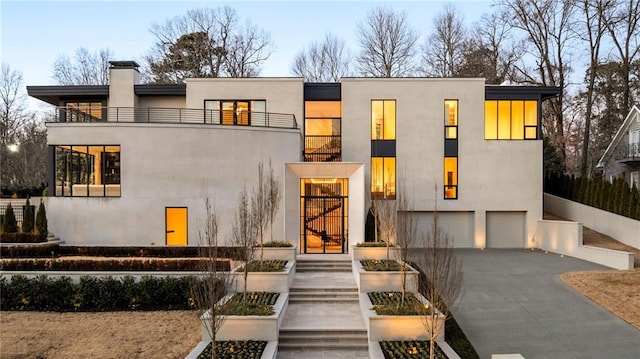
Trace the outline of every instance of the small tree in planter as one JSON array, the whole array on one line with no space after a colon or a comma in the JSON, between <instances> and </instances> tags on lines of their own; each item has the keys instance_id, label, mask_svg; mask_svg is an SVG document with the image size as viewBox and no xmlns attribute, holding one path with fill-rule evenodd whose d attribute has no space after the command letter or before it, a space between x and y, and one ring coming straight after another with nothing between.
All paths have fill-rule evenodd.
<instances>
[{"instance_id":1,"label":"small tree in planter","mask_svg":"<svg viewBox=\"0 0 640 359\"><path fill-rule=\"evenodd\" d=\"M241 261L243 262L243 275L244 281L243 304L246 308L247 286L247 282L249 270L249 263L254 259L254 248L258 231L258 224L252 209L251 202L245 187L240 193L237 210L235 216L232 226L232 243L240 248Z\"/></svg>"},{"instance_id":2,"label":"small tree in planter","mask_svg":"<svg viewBox=\"0 0 640 359\"><path fill-rule=\"evenodd\" d=\"M41 199L39 206L36 216L35 227L35 233L40 236L44 239L48 236L48 224L46 212L44 204Z\"/></svg>"},{"instance_id":3,"label":"small tree in planter","mask_svg":"<svg viewBox=\"0 0 640 359\"><path fill-rule=\"evenodd\" d=\"M424 325L430 338L430 358L434 358L435 348L434 340L444 329L444 323L446 319L452 316L463 282L462 265L453 252L452 238L444 232L439 223L437 203L438 190L435 184L434 213L432 225L424 234L423 270L425 274L425 279L422 284L422 293L431 305L431 308L424 308ZM441 319L442 325L438 325Z\"/></svg>"},{"instance_id":4,"label":"small tree in planter","mask_svg":"<svg viewBox=\"0 0 640 359\"><path fill-rule=\"evenodd\" d=\"M252 191L252 195L250 201L251 207L250 211L255 222L257 238L259 239L260 247L260 267L261 269L264 255L264 233L269 221L268 184L269 180L264 173L264 166L261 161L258 165L258 183L256 188Z\"/></svg>"},{"instance_id":5,"label":"small tree in planter","mask_svg":"<svg viewBox=\"0 0 640 359\"><path fill-rule=\"evenodd\" d=\"M386 243L386 256L387 264L390 259L390 248L393 242L394 245L396 241L397 221L397 205L396 200L378 200L375 205L380 233L383 239Z\"/></svg>"},{"instance_id":6,"label":"small tree in planter","mask_svg":"<svg viewBox=\"0 0 640 359\"><path fill-rule=\"evenodd\" d=\"M275 220L275 216L277 213L279 208L281 196L281 184L278 178L274 174L272 166L271 159L269 161L269 170L267 186L267 204L269 221L270 229L271 242L274 242L273 233L273 224Z\"/></svg>"},{"instance_id":7,"label":"small tree in planter","mask_svg":"<svg viewBox=\"0 0 640 359\"><path fill-rule=\"evenodd\" d=\"M25 233L32 233L34 229L34 222L33 213L31 210L31 206L30 201L27 197L24 207L23 215L22 228L22 232Z\"/></svg>"},{"instance_id":8,"label":"small tree in planter","mask_svg":"<svg viewBox=\"0 0 640 359\"><path fill-rule=\"evenodd\" d=\"M415 239L418 234L417 221L414 214L412 213L413 207L410 203L408 197L402 192L398 192L397 207L396 241L399 248L399 262L401 262L401 279L402 283L401 290L401 300L400 305L403 306L405 302L407 284L408 258L409 251L415 242Z\"/></svg>"},{"instance_id":9,"label":"small tree in planter","mask_svg":"<svg viewBox=\"0 0 640 359\"><path fill-rule=\"evenodd\" d=\"M222 326L225 317L220 314L221 300L226 293L229 282L229 273L219 270L217 265L218 251L218 215L213 202L207 195L204 200L205 204L205 217L199 235L200 243L198 248L201 260L201 279L193 281L190 290L195 306L199 309L198 316L210 337L212 341L211 359L215 359L216 355L215 350L216 334ZM208 316L204 315L208 312Z\"/></svg>"},{"instance_id":10,"label":"small tree in planter","mask_svg":"<svg viewBox=\"0 0 640 359\"><path fill-rule=\"evenodd\" d=\"M6 208L2 223L2 233L17 233L18 231L17 223L13 209L11 205L11 203L9 203Z\"/></svg>"}]
</instances>

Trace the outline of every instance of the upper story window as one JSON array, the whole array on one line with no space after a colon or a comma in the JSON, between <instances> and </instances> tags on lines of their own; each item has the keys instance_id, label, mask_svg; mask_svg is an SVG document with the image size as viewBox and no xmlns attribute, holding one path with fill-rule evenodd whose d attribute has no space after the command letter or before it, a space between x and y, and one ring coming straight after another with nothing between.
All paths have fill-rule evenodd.
<instances>
[{"instance_id":1,"label":"upper story window","mask_svg":"<svg viewBox=\"0 0 640 359\"><path fill-rule=\"evenodd\" d=\"M485 100L485 139L491 140L492 139L520 140L525 139L538 139L538 102L535 100Z\"/></svg>"},{"instance_id":2,"label":"upper story window","mask_svg":"<svg viewBox=\"0 0 640 359\"><path fill-rule=\"evenodd\" d=\"M396 157L371 157L371 198L375 200L390 199L396 199Z\"/></svg>"},{"instance_id":3,"label":"upper story window","mask_svg":"<svg viewBox=\"0 0 640 359\"><path fill-rule=\"evenodd\" d=\"M55 149L54 171L55 175L55 187L53 191L53 196L78 197L117 197L121 196L120 146L96 145L57 145Z\"/></svg>"},{"instance_id":4,"label":"upper story window","mask_svg":"<svg viewBox=\"0 0 640 359\"><path fill-rule=\"evenodd\" d=\"M305 121L304 125L305 141L304 159L308 162L326 162L341 161L341 124L342 110L341 101L305 101Z\"/></svg>"},{"instance_id":5,"label":"upper story window","mask_svg":"<svg viewBox=\"0 0 640 359\"><path fill-rule=\"evenodd\" d=\"M457 139L458 114L458 100L445 100L445 114L444 118L445 124L445 139Z\"/></svg>"},{"instance_id":6,"label":"upper story window","mask_svg":"<svg viewBox=\"0 0 640 359\"><path fill-rule=\"evenodd\" d=\"M74 102L66 102L61 114L60 119L66 122L89 122L102 121L105 108L104 104L101 102L80 102L76 101Z\"/></svg>"},{"instance_id":7,"label":"upper story window","mask_svg":"<svg viewBox=\"0 0 640 359\"><path fill-rule=\"evenodd\" d=\"M372 140L396 140L396 100L371 100L372 126Z\"/></svg>"},{"instance_id":8,"label":"upper story window","mask_svg":"<svg viewBox=\"0 0 640 359\"><path fill-rule=\"evenodd\" d=\"M266 111L266 100L205 100L205 123L229 125L260 126L265 126L267 122Z\"/></svg>"}]
</instances>

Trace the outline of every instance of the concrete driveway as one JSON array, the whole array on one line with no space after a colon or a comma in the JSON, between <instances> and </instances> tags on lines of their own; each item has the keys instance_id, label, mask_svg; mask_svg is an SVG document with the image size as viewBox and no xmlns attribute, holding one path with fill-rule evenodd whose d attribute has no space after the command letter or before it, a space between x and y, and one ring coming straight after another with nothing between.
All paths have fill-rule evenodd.
<instances>
[{"instance_id":1,"label":"concrete driveway","mask_svg":"<svg viewBox=\"0 0 640 359\"><path fill-rule=\"evenodd\" d=\"M464 281L461 305L454 316L482 358L490 358L492 354L520 353L527 359L543 358L548 359L579 358L640 359L640 331L617 317L562 282L559 275L572 271L608 269L599 265L573 258L536 250L512 249L461 249L455 251L463 261Z\"/></svg>"}]
</instances>

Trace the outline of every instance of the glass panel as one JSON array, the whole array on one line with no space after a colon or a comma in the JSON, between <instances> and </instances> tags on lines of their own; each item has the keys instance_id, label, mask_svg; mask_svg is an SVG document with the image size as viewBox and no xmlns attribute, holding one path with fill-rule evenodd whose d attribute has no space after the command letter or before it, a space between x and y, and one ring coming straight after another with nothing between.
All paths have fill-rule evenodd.
<instances>
[{"instance_id":1,"label":"glass panel","mask_svg":"<svg viewBox=\"0 0 640 359\"><path fill-rule=\"evenodd\" d=\"M396 168L395 157L385 157L384 160L384 178L385 184L384 191L386 199L394 199L396 194Z\"/></svg>"},{"instance_id":2,"label":"glass panel","mask_svg":"<svg viewBox=\"0 0 640 359\"><path fill-rule=\"evenodd\" d=\"M251 101L251 124L254 126L266 126L266 101L262 100L258 101Z\"/></svg>"},{"instance_id":3,"label":"glass panel","mask_svg":"<svg viewBox=\"0 0 640 359\"><path fill-rule=\"evenodd\" d=\"M66 113L66 122L79 122L98 121L102 121L102 111L103 107L101 102L68 102L65 104L67 108Z\"/></svg>"},{"instance_id":4,"label":"glass panel","mask_svg":"<svg viewBox=\"0 0 640 359\"><path fill-rule=\"evenodd\" d=\"M384 179L383 174L383 158L379 157L373 157L371 160L371 186L372 198L379 198L383 196Z\"/></svg>"},{"instance_id":5,"label":"glass panel","mask_svg":"<svg viewBox=\"0 0 640 359\"><path fill-rule=\"evenodd\" d=\"M324 136L339 135L339 120L335 119L306 119L305 124L305 135Z\"/></svg>"},{"instance_id":6,"label":"glass panel","mask_svg":"<svg viewBox=\"0 0 640 359\"><path fill-rule=\"evenodd\" d=\"M383 101L372 101L371 106L372 104L372 140L383 139L384 113L384 108Z\"/></svg>"},{"instance_id":7,"label":"glass panel","mask_svg":"<svg viewBox=\"0 0 640 359\"><path fill-rule=\"evenodd\" d=\"M115 196L120 196L121 186L120 188L121 179L120 150L120 146L105 146L104 161L104 172L105 194L106 197Z\"/></svg>"},{"instance_id":8,"label":"glass panel","mask_svg":"<svg viewBox=\"0 0 640 359\"><path fill-rule=\"evenodd\" d=\"M243 101L238 101L236 104L236 124L239 125L249 125L249 102Z\"/></svg>"},{"instance_id":9,"label":"glass panel","mask_svg":"<svg viewBox=\"0 0 640 359\"><path fill-rule=\"evenodd\" d=\"M445 129L445 138L448 139L456 139L457 137L457 126L447 126Z\"/></svg>"},{"instance_id":10,"label":"glass panel","mask_svg":"<svg viewBox=\"0 0 640 359\"><path fill-rule=\"evenodd\" d=\"M525 139L537 139L537 129L538 128L529 126L525 128Z\"/></svg>"},{"instance_id":11,"label":"glass panel","mask_svg":"<svg viewBox=\"0 0 640 359\"><path fill-rule=\"evenodd\" d=\"M383 135L385 140L394 140L396 135L395 136L396 116L396 104L394 99L389 101L384 101L384 128Z\"/></svg>"},{"instance_id":12,"label":"glass panel","mask_svg":"<svg viewBox=\"0 0 640 359\"><path fill-rule=\"evenodd\" d=\"M516 101L511 102L512 115L511 116L511 125L512 123L511 130L512 130L511 135L511 139L516 140L520 140L524 138L524 101Z\"/></svg>"},{"instance_id":13,"label":"glass panel","mask_svg":"<svg viewBox=\"0 0 640 359\"><path fill-rule=\"evenodd\" d=\"M220 122L220 101L214 100L216 101L205 101L205 123L214 124L219 124Z\"/></svg>"},{"instance_id":14,"label":"glass panel","mask_svg":"<svg viewBox=\"0 0 640 359\"><path fill-rule=\"evenodd\" d=\"M529 100L525 101L525 125L530 126L537 126L538 122L537 109L538 106L537 101L533 100Z\"/></svg>"},{"instance_id":15,"label":"glass panel","mask_svg":"<svg viewBox=\"0 0 640 359\"><path fill-rule=\"evenodd\" d=\"M497 139L497 101L485 101L485 139Z\"/></svg>"},{"instance_id":16,"label":"glass panel","mask_svg":"<svg viewBox=\"0 0 640 359\"><path fill-rule=\"evenodd\" d=\"M305 101L305 117L310 117L325 118L329 117L338 118L342 118L341 107L341 101Z\"/></svg>"},{"instance_id":17,"label":"glass panel","mask_svg":"<svg viewBox=\"0 0 640 359\"><path fill-rule=\"evenodd\" d=\"M229 125L233 125L234 123L234 102L232 101L223 101L222 104L222 124Z\"/></svg>"},{"instance_id":18,"label":"glass panel","mask_svg":"<svg viewBox=\"0 0 640 359\"><path fill-rule=\"evenodd\" d=\"M511 135L510 116L511 118L510 105L510 101L498 101L498 139L510 139Z\"/></svg>"},{"instance_id":19,"label":"glass panel","mask_svg":"<svg viewBox=\"0 0 640 359\"><path fill-rule=\"evenodd\" d=\"M55 146L56 160L55 168L56 174L56 181L55 196L70 196L71 192L71 184L69 180L69 169L68 164L69 160L70 150L67 146Z\"/></svg>"},{"instance_id":20,"label":"glass panel","mask_svg":"<svg viewBox=\"0 0 640 359\"><path fill-rule=\"evenodd\" d=\"M445 100L445 125L452 126L457 126L458 122L458 101L456 100Z\"/></svg>"},{"instance_id":21,"label":"glass panel","mask_svg":"<svg viewBox=\"0 0 640 359\"><path fill-rule=\"evenodd\" d=\"M458 171L457 164L457 157L444 157L444 178L445 198L453 199L457 198L457 187L458 182L457 171Z\"/></svg>"}]
</instances>

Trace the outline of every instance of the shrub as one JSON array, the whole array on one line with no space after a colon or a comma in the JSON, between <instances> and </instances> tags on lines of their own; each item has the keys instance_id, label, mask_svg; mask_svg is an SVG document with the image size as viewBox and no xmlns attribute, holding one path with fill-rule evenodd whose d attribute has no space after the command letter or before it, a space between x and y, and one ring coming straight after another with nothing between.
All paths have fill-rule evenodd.
<instances>
[{"instance_id":1,"label":"shrub","mask_svg":"<svg viewBox=\"0 0 640 359\"><path fill-rule=\"evenodd\" d=\"M293 244L290 243L285 241L268 241L270 242L266 242L261 245L256 243L256 247L275 248L284 248L293 247Z\"/></svg>"},{"instance_id":2,"label":"shrub","mask_svg":"<svg viewBox=\"0 0 640 359\"><path fill-rule=\"evenodd\" d=\"M44 239L38 235L31 233L0 233L0 243L40 243L47 239Z\"/></svg>"},{"instance_id":3,"label":"shrub","mask_svg":"<svg viewBox=\"0 0 640 359\"><path fill-rule=\"evenodd\" d=\"M23 245L9 246L0 246L0 258L37 258L46 257L51 258L59 255L60 249L59 244L55 243L48 243L43 245L35 246ZM0 233L0 237L4 236Z\"/></svg>"},{"instance_id":4,"label":"shrub","mask_svg":"<svg viewBox=\"0 0 640 359\"><path fill-rule=\"evenodd\" d=\"M26 258L0 259L0 269L10 271L199 271L201 267L201 259L197 258L170 259L164 258L142 259L129 258L107 259L66 259L62 258ZM217 261L219 270L229 270L229 261Z\"/></svg>"},{"instance_id":5,"label":"shrub","mask_svg":"<svg viewBox=\"0 0 640 359\"><path fill-rule=\"evenodd\" d=\"M48 226L46 212L44 204L42 200L41 201L36 215L35 224L35 233L39 235L43 238L46 238L48 235Z\"/></svg>"},{"instance_id":6,"label":"shrub","mask_svg":"<svg viewBox=\"0 0 640 359\"><path fill-rule=\"evenodd\" d=\"M30 200L27 198L25 203L23 212L22 231L24 233L32 233L34 229L34 222L33 213L31 207Z\"/></svg>"},{"instance_id":7,"label":"shrub","mask_svg":"<svg viewBox=\"0 0 640 359\"><path fill-rule=\"evenodd\" d=\"M11 203L9 203L6 208L2 223L2 232L5 233L17 233L18 231L17 223Z\"/></svg>"}]
</instances>

